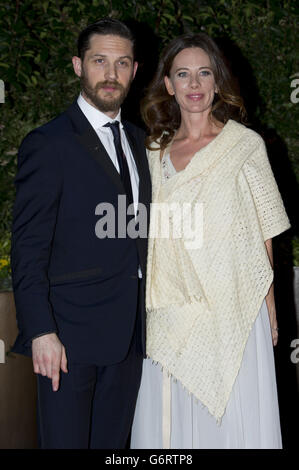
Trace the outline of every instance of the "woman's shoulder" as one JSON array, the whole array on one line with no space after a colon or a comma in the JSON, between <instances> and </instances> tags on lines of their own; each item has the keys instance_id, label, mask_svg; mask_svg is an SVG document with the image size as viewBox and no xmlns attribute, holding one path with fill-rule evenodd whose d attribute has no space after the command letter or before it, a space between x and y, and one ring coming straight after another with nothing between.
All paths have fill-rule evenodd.
<instances>
[{"instance_id":1,"label":"woman's shoulder","mask_svg":"<svg viewBox=\"0 0 299 470\"><path fill-rule=\"evenodd\" d=\"M151 158L155 159L157 158L161 158L161 142L163 142L163 150L169 147L170 144L174 137L170 135L168 131L164 130L161 134L161 135L154 140L149 139L150 141L150 145L147 150L148 157Z\"/></svg>"},{"instance_id":2,"label":"woman's shoulder","mask_svg":"<svg viewBox=\"0 0 299 470\"><path fill-rule=\"evenodd\" d=\"M158 149L148 149L146 150L149 167L149 168L152 174L153 171L153 168L157 162L160 162L161 154L161 152L160 148L156 148Z\"/></svg>"},{"instance_id":3,"label":"woman's shoulder","mask_svg":"<svg viewBox=\"0 0 299 470\"><path fill-rule=\"evenodd\" d=\"M151 142L149 147L147 147L147 155L149 160L154 160L161 157L161 138L163 136L161 136L155 140Z\"/></svg>"},{"instance_id":4,"label":"woman's shoulder","mask_svg":"<svg viewBox=\"0 0 299 470\"><path fill-rule=\"evenodd\" d=\"M225 125L229 127L228 132L229 130L228 134L234 135L238 135L243 140L250 142L254 144L260 144L264 142L263 139L259 133L241 123L231 119Z\"/></svg>"},{"instance_id":5,"label":"woman's shoulder","mask_svg":"<svg viewBox=\"0 0 299 470\"><path fill-rule=\"evenodd\" d=\"M252 151L256 148L261 147L259 146L264 146L264 141L260 134L254 130L230 118L226 125L227 129L226 136L228 145L232 145L233 142L238 145L241 145L245 152L246 151L250 150Z\"/></svg>"}]
</instances>

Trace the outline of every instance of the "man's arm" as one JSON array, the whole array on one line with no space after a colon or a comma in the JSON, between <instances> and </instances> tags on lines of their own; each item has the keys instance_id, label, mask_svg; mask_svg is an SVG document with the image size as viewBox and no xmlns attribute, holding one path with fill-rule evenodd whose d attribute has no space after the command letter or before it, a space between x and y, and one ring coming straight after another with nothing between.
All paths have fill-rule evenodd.
<instances>
[{"instance_id":1,"label":"man's arm","mask_svg":"<svg viewBox=\"0 0 299 470\"><path fill-rule=\"evenodd\" d=\"M42 357L47 357L43 351L41 356L41 343L46 344L51 351L53 341L49 342L49 336L59 341L56 333L58 333L56 324L49 301L49 283L47 275L51 253L51 248L55 230L62 185L61 167L58 158L58 152L51 141L41 131L34 131L26 137L22 144L19 152L18 171L15 182L16 186L16 197L13 214L12 241L12 250L11 255L13 284L19 330L20 330L21 344L25 347L31 344L33 337L34 360L38 357L39 368L40 372L44 370ZM55 333L49 335L49 331ZM51 358L54 353L50 352Z\"/></svg>"}]
</instances>

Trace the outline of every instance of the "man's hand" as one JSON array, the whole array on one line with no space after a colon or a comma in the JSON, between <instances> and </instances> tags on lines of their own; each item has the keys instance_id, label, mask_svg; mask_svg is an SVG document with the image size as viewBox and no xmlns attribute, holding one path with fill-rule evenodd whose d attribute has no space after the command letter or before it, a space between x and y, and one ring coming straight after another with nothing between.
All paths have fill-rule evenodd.
<instances>
[{"instance_id":1,"label":"man's hand","mask_svg":"<svg viewBox=\"0 0 299 470\"><path fill-rule=\"evenodd\" d=\"M51 333L33 339L32 344L32 356L34 371L35 372L52 379L52 385L53 391L57 391L59 386L60 369L67 374L67 361L65 349L55 333Z\"/></svg>"}]
</instances>

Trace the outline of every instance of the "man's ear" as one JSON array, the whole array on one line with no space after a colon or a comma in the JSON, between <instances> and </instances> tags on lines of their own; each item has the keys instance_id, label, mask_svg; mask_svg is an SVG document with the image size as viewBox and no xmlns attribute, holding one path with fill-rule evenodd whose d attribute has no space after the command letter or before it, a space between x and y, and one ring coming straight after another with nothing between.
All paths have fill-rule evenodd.
<instances>
[{"instance_id":1,"label":"man's ear","mask_svg":"<svg viewBox=\"0 0 299 470\"><path fill-rule=\"evenodd\" d=\"M165 86L167 90L168 93L173 96L174 95L175 95L171 81L168 76L165 76L164 79Z\"/></svg>"},{"instance_id":2,"label":"man's ear","mask_svg":"<svg viewBox=\"0 0 299 470\"><path fill-rule=\"evenodd\" d=\"M76 56L74 56L73 58L72 56L72 61L73 67L75 74L79 77L81 77L82 71L82 62L80 58Z\"/></svg>"}]
</instances>

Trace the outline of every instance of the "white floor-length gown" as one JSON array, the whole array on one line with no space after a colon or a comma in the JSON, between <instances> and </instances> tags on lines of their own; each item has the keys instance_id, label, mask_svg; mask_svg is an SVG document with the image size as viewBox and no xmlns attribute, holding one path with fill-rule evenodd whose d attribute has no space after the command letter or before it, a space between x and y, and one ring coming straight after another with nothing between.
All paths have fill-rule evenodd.
<instances>
[{"instance_id":1,"label":"white floor-length gown","mask_svg":"<svg viewBox=\"0 0 299 470\"><path fill-rule=\"evenodd\" d=\"M201 403L185 390L180 382L170 379L161 369L160 365L153 363L151 358L144 360L142 377L132 430L131 443L131 449L160 449L165 448L164 440L165 428L170 435L168 448L177 449L280 449L282 445L272 338L267 306L264 300L250 334L244 353L242 363L225 412L220 425L217 424L215 419ZM164 177L170 177L175 171L168 154L163 157ZM166 381L170 381L169 409L169 416L165 417L165 396L163 391ZM165 418L171 422L165 424Z\"/></svg>"}]
</instances>

